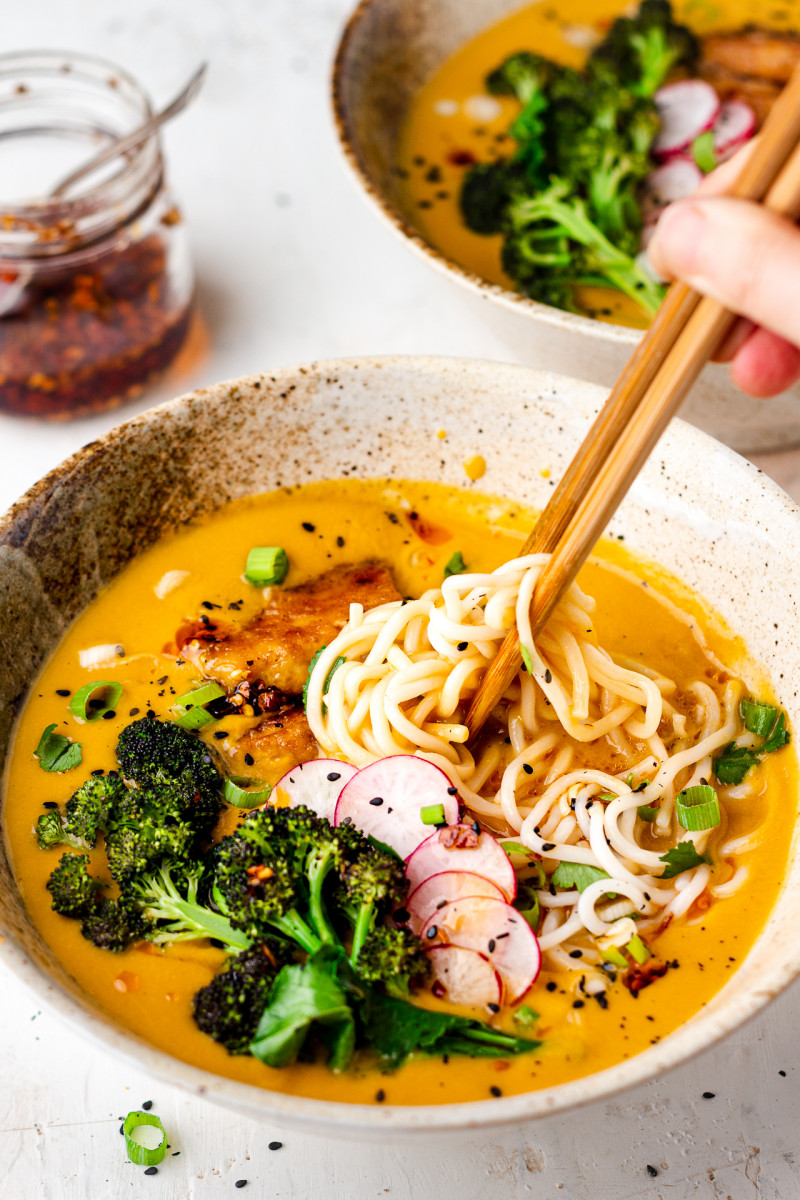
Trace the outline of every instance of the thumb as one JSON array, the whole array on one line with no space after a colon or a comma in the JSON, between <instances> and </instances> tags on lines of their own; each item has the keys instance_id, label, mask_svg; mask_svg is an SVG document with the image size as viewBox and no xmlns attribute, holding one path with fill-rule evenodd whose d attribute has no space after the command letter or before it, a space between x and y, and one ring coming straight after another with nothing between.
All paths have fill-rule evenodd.
<instances>
[{"instance_id":1,"label":"thumb","mask_svg":"<svg viewBox=\"0 0 800 1200\"><path fill-rule=\"evenodd\" d=\"M692 198L668 207L662 215L648 250L653 266L661 275L680 278L696 290L717 300L733 311L774 332L796 345L800 345L800 231L789 221L754 203L727 197Z\"/></svg>"}]
</instances>

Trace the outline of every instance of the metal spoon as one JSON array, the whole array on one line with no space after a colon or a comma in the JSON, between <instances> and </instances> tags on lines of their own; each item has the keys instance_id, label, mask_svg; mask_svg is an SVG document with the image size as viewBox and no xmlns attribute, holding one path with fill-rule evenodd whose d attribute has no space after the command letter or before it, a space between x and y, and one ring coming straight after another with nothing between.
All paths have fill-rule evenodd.
<instances>
[{"instance_id":1,"label":"metal spoon","mask_svg":"<svg viewBox=\"0 0 800 1200\"><path fill-rule=\"evenodd\" d=\"M128 135L114 141L86 163L62 179L50 193L53 198L59 197L76 183L107 162L137 146L166 122L179 113L194 99L204 78L208 64L203 62L179 94L172 100L170 104Z\"/></svg>"}]
</instances>

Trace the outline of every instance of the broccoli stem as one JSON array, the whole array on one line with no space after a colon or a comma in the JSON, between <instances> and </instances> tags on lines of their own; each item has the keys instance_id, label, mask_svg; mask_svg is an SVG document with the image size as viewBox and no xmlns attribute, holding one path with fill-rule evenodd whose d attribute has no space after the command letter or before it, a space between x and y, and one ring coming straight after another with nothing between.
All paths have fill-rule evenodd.
<instances>
[{"instance_id":1,"label":"broccoli stem","mask_svg":"<svg viewBox=\"0 0 800 1200\"><path fill-rule=\"evenodd\" d=\"M363 903L360 908L355 924L350 959L351 965L356 969L356 964L365 940L373 928L375 913L374 903Z\"/></svg>"},{"instance_id":2,"label":"broccoli stem","mask_svg":"<svg viewBox=\"0 0 800 1200\"><path fill-rule=\"evenodd\" d=\"M309 916L321 944L340 945L340 942L330 922L323 895L323 886L335 863L336 849L333 845L329 845L320 853L314 856L308 868L309 894Z\"/></svg>"},{"instance_id":3,"label":"broccoli stem","mask_svg":"<svg viewBox=\"0 0 800 1200\"><path fill-rule=\"evenodd\" d=\"M175 919L196 930L196 937L209 937L220 941L237 950L247 949L251 944L251 940L244 932L235 929L226 918L206 908L185 900L176 900L162 906L162 909L170 908ZM162 917L170 914L161 912ZM189 937L194 936L189 932Z\"/></svg>"},{"instance_id":4,"label":"broccoli stem","mask_svg":"<svg viewBox=\"0 0 800 1200\"><path fill-rule=\"evenodd\" d=\"M294 908L283 914L268 917L269 924L290 939L298 943L302 949L313 955L322 947L322 941L309 926Z\"/></svg>"}]
</instances>

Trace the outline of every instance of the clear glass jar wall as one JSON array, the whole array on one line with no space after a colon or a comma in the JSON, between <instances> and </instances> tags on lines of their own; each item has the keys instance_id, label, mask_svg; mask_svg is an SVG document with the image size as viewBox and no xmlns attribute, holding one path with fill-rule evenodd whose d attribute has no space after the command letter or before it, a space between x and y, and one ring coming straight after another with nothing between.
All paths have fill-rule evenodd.
<instances>
[{"instance_id":1,"label":"clear glass jar wall","mask_svg":"<svg viewBox=\"0 0 800 1200\"><path fill-rule=\"evenodd\" d=\"M109 63L89 56L43 52L0 56L0 409L24 415L61 419L113 407L138 394L168 366L184 342L191 317L193 280L185 227L166 186L159 137L151 137L57 199L49 195L62 177L88 160L106 144L136 128L151 115L149 101L133 78Z\"/></svg>"}]
</instances>

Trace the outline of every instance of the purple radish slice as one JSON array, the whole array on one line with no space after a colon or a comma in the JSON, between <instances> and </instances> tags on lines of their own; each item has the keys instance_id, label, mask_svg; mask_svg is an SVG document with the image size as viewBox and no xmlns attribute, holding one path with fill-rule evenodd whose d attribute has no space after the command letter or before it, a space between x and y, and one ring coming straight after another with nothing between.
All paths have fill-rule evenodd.
<instances>
[{"instance_id":1,"label":"purple radish slice","mask_svg":"<svg viewBox=\"0 0 800 1200\"><path fill-rule=\"evenodd\" d=\"M742 100L732 100L723 103L713 129L713 148L717 159L721 161L730 156L742 145L754 135L756 127L756 117L753 109Z\"/></svg>"},{"instance_id":2,"label":"purple radish slice","mask_svg":"<svg viewBox=\"0 0 800 1200\"><path fill-rule=\"evenodd\" d=\"M429 918L437 911L449 902L469 897L485 897L503 901L505 897L499 887L483 876L468 872L458 871L441 872L431 876L419 885L408 898L404 906L409 914L408 926L413 932L418 934Z\"/></svg>"},{"instance_id":3,"label":"purple radish slice","mask_svg":"<svg viewBox=\"0 0 800 1200\"><path fill-rule=\"evenodd\" d=\"M434 995L455 1005L482 1008L495 1007L501 1004L502 988L500 977L485 957L474 951L452 945L436 945L428 951L434 979L433 988Z\"/></svg>"},{"instance_id":4,"label":"purple radish slice","mask_svg":"<svg viewBox=\"0 0 800 1200\"><path fill-rule=\"evenodd\" d=\"M473 950L485 956L500 976L503 984L504 1002L511 1004L519 1000L533 985L541 967L541 954L536 936L521 913L503 901L482 897L471 897L451 902L431 915L419 935L423 943L441 942Z\"/></svg>"},{"instance_id":5,"label":"purple radish slice","mask_svg":"<svg viewBox=\"0 0 800 1200\"><path fill-rule=\"evenodd\" d=\"M333 824L337 801L344 786L358 771L353 765L334 759L316 759L293 767L278 782L275 788L273 803L286 804L290 807L305 806L318 815Z\"/></svg>"},{"instance_id":6,"label":"purple radish slice","mask_svg":"<svg viewBox=\"0 0 800 1200\"><path fill-rule=\"evenodd\" d=\"M656 157L670 157L687 149L697 136L714 126L720 112L720 102L716 92L710 84L698 79L686 79L664 86L655 93L654 98L661 124L660 129L653 142L653 152Z\"/></svg>"},{"instance_id":7,"label":"purple radish slice","mask_svg":"<svg viewBox=\"0 0 800 1200\"><path fill-rule=\"evenodd\" d=\"M412 891L430 877L441 872L467 872L482 876L497 886L507 900L515 898L517 887L516 876L509 857L492 835L484 831L477 833L471 824L462 823L451 828L439 830L422 843L406 861L406 874Z\"/></svg>"},{"instance_id":8,"label":"purple radish slice","mask_svg":"<svg viewBox=\"0 0 800 1200\"><path fill-rule=\"evenodd\" d=\"M405 860L425 840L430 837L432 826L422 821L421 809L441 804L446 825L456 824L459 816L458 798L449 778L436 766L424 759L409 755L397 755L381 759L359 770L343 789L336 806L334 825L339 825L348 819L361 831L388 846Z\"/></svg>"},{"instance_id":9,"label":"purple radish slice","mask_svg":"<svg viewBox=\"0 0 800 1200\"><path fill-rule=\"evenodd\" d=\"M668 205L693 193L703 179L703 175L696 163L688 158L680 157L674 159L650 172L644 180L641 201L643 219L646 225L653 222Z\"/></svg>"}]
</instances>

